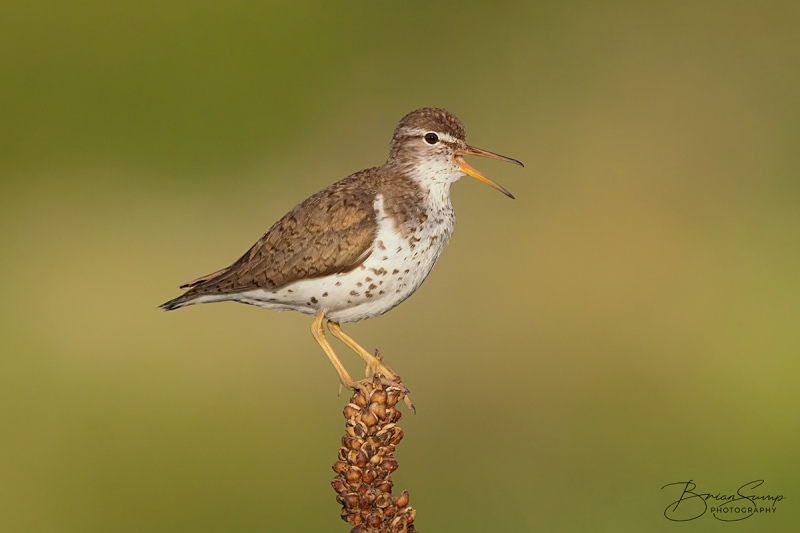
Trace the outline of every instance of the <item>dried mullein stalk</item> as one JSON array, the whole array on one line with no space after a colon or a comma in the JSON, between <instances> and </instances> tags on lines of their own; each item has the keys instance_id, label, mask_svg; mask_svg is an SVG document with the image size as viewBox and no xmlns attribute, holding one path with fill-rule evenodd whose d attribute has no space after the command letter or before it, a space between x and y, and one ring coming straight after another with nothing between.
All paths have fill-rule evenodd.
<instances>
[{"instance_id":1,"label":"dried mullein stalk","mask_svg":"<svg viewBox=\"0 0 800 533\"><path fill-rule=\"evenodd\" d=\"M333 468L337 475L331 483L337 494L337 500L342 506L341 517L352 526L351 533L416 533L413 523L417 511L408 506L409 497L406 490L394 498L391 493L393 484L389 477L398 467L398 463L392 456L396 446L403 437L403 432L397 424L402 415L395 405L405 397L403 388L376 376L371 383L366 383L366 393L356 390L344 410L346 421L346 433L343 437L338 459Z\"/></svg>"}]
</instances>

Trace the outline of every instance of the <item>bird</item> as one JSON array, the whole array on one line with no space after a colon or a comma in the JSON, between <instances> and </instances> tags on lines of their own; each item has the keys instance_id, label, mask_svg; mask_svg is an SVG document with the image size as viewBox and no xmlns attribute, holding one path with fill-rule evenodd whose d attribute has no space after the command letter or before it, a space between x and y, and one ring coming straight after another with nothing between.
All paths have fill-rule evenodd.
<instances>
[{"instance_id":1,"label":"bird","mask_svg":"<svg viewBox=\"0 0 800 533\"><path fill-rule=\"evenodd\" d=\"M465 127L455 115L442 108L426 107L413 111L402 118L394 131L387 160L380 166L356 172L304 200L283 216L246 252L230 266L180 285L187 292L159 306L167 311L197 304L232 301L280 311L291 310L314 316L310 332L336 370L342 388L365 390L365 380L357 381L350 376L327 340L323 325L326 320L329 332L365 360L367 380L377 377L400 384L407 392L398 375L386 366L378 353L371 354L345 333L340 325L383 315L410 297L428 276L453 232L455 216L450 197L450 186L465 175L474 177L514 200L511 193L470 166L464 156L480 156L524 166L518 160L467 145Z\"/></svg>"}]
</instances>

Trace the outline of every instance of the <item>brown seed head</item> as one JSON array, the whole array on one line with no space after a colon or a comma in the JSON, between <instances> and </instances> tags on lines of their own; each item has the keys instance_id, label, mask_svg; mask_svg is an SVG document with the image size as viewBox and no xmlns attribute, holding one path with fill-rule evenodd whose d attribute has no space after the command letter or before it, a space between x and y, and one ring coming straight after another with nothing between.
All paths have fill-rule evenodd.
<instances>
[{"instance_id":1,"label":"brown seed head","mask_svg":"<svg viewBox=\"0 0 800 533\"><path fill-rule=\"evenodd\" d=\"M396 446L403 438L403 431L395 424L400 418L400 413L394 406L405 397L398 388L384 383L377 378L367 385L369 401L361 391L357 391L343 411L346 421L346 433L342 438L342 445L339 449L339 460L332 466L337 475L332 482L332 486L337 493L337 500L342 506L341 518L351 525L351 533L416 533L413 524L416 513L409 505L409 492L403 491L397 498L391 495L393 484L389 476L398 468L398 463L392 455Z\"/></svg>"}]
</instances>

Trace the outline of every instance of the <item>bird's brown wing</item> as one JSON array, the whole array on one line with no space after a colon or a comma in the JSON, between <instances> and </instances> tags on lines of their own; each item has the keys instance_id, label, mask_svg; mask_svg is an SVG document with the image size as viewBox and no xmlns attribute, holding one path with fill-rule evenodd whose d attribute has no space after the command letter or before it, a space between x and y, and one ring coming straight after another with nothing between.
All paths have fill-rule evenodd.
<instances>
[{"instance_id":1,"label":"bird's brown wing","mask_svg":"<svg viewBox=\"0 0 800 533\"><path fill-rule=\"evenodd\" d=\"M203 295L246 291L259 288L276 289L298 280L319 277L349 271L361 265L371 253L377 227L376 217L373 205L375 195L362 175L358 173L312 196L297 206L271 227L259 241L230 267L187 283L184 287L189 289L186 300Z\"/></svg>"}]
</instances>

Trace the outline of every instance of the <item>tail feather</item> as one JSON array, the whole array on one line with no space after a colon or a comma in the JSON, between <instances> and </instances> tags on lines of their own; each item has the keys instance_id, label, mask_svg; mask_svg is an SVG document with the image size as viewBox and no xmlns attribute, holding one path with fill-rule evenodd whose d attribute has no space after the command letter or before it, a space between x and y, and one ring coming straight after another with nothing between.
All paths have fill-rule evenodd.
<instances>
[{"instance_id":1,"label":"tail feather","mask_svg":"<svg viewBox=\"0 0 800 533\"><path fill-rule=\"evenodd\" d=\"M188 289L184 294L169 301L159 306L162 310L169 311L197 303L195 300L201 297L209 294L207 287L209 283L227 273L230 267L228 267L180 285L180 289Z\"/></svg>"},{"instance_id":2,"label":"tail feather","mask_svg":"<svg viewBox=\"0 0 800 533\"><path fill-rule=\"evenodd\" d=\"M182 295L160 305L159 307L165 311L168 311L180 308L194 303L193 301L198 295L190 291Z\"/></svg>"},{"instance_id":3,"label":"tail feather","mask_svg":"<svg viewBox=\"0 0 800 533\"><path fill-rule=\"evenodd\" d=\"M194 288L204 283L209 281L218 276L226 272L230 268L227 267L212 273L182 284L179 288L183 289L187 289Z\"/></svg>"}]
</instances>

